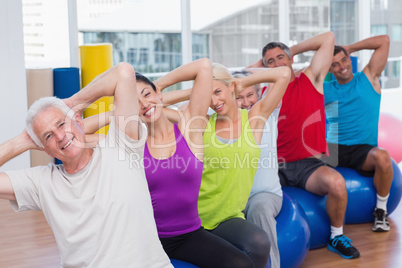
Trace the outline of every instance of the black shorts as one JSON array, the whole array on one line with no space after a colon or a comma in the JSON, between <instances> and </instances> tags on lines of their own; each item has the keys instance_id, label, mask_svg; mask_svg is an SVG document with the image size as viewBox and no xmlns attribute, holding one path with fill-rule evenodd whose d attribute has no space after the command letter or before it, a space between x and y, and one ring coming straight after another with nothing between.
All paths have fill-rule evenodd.
<instances>
[{"instance_id":1,"label":"black shorts","mask_svg":"<svg viewBox=\"0 0 402 268\"><path fill-rule=\"evenodd\" d=\"M375 147L367 144L351 145L352 146L328 143L329 156L321 159L327 163L327 164L333 167L344 167L351 168L355 170L364 176L370 176L370 177L374 175L374 171L362 171L361 168L363 164L366 159L369 152Z\"/></svg>"},{"instance_id":2,"label":"black shorts","mask_svg":"<svg viewBox=\"0 0 402 268\"><path fill-rule=\"evenodd\" d=\"M305 190L306 183L308 179L315 170L322 166L327 166L327 164L320 159L316 158L307 158L300 160L296 161L287 163L281 163L279 166L278 173L280 180L281 186L291 186L301 188Z\"/></svg>"}]
</instances>

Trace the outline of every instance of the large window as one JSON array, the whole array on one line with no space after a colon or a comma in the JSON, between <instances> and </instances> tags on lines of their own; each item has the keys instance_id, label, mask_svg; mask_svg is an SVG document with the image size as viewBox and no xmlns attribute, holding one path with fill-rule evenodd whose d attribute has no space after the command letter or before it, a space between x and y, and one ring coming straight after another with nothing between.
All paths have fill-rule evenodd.
<instances>
[{"instance_id":1,"label":"large window","mask_svg":"<svg viewBox=\"0 0 402 268\"><path fill-rule=\"evenodd\" d=\"M148 33L128 32L100 32L98 33L84 32L83 37L84 43L113 43L113 58L114 64L125 61L135 66L136 70L146 73L157 72L167 72L182 65L181 54L181 33L160 33L152 32ZM208 56L208 36L204 34L194 34L193 39L193 47L196 48L193 59L200 58Z\"/></svg>"},{"instance_id":2,"label":"large window","mask_svg":"<svg viewBox=\"0 0 402 268\"><path fill-rule=\"evenodd\" d=\"M394 88L402 86L400 82L399 72L400 64L400 60L399 58L402 54L402 48L401 44L402 38L402 1L398 0L371 0L371 26L372 31L371 35L384 34L388 34L391 41L390 45L389 58L391 59L386 66L388 72L384 72L384 76L382 78L384 88Z\"/></svg>"},{"instance_id":3,"label":"large window","mask_svg":"<svg viewBox=\"0 0 402 268\"><path fill-rule=\"evenodd\" d=\"M357 29L357 13L356 4L355 0L330 0L330 21L331 25L330 29L334 32L337 44L349 44L357 41L358 34Z\"/></svg>"},{"instance_id":4,"label":"large window","mask_svg":"<svg viewBox=\"0 0 402 268\"><path fill-rule=\"evenodd\" d=\"M277 0L261 1L253 0L255 1L244 1L240 2L235 5L228 1L215 1L214 7L218 10L222 10L219 18L215 13L211 18L209 24L204 21L204 26L198 29L199 32L209 33L210 43L210 56L213 61L221 63L229 68L242 67L246 66L261 58L261 50L264 45L272 41L279 41L280 36L279 29L280 20L279 7L280 2ZM329 0L289 0L289 41L288 45L290 46L315 35L329 30ZM203 2L212 3L212 0L194 0L190 3L195 5L192 15L192 22L198 25L196 21L200 20L198 13L204 14L199 9L198 2ZM295 58L296 63L304 63L310 60L312 54L306 53ZM222 5L221 9L216 5Z\"/></svg>"},{"instance_id":5,"label":"large window","mask_svg":"<svg viewBox=\"0 0 402 268\"><path fill-rule=\"evenodd\" d=\"M220 63L230 68L237 67L244 67L256 61L261 56L261 48L270 41L278 40L279 36L278 27L278 0L262 1L253 0L249 1L243 1L234 3L229 1L191 0L192 8L192 22L196 31L200 33L208 33L210 44L210 56L212 61ZM209 16L199 16L200 9L206 2L209 3L221 12L215 12Z\"/></svg>"},{"instance_id":6,"label":"large window","mask_svg":"<svg viewBox=\"0 0 402 268\"><path fill-rule=\"evenodd\" d=\"M393 72L392 74L393 78L400 78L400 61L395 61L397 62L393 62Z\"/></svg>"},{"instance_id":7,"label":"large window","mask_svg":"<svg viewBox=\"0 0 402 268\"><path fill-rule=\"evenodd\" d=\"M250 0L244 1L218 0L189 0L192 41L191 57L184 57L194 59L209 57L212 61L221 63L230 68L241 68L261 58L261 47L271 41L283 41L290 46L315 35L330 30L334 32L337 44L349 44L357 41L364 36L387 34L391 37L391 46L389 56L394 60L402 54L402 1L398 0ZM113 44L113 53L114 63L126 61L134 65L138 71L148 73L164 73L182 64L181 0L134 0L104 1L78 0L77 5L78 26L80 31L80 44L108 42ZM24 31L26 62L27 66L41 62L40 66L65 67L69 51L67 4L67 0L23 0L24 12ZM393 76L397 63L387 66L386 88L399 86L399 79ZM299 55L294 58L296 64L304 65L311 60L312 52ZM369 18L366 29L359 22L363 18ZM365 6L371 7L370 17L362 11ZM64 62L58 66L56 62Z\"/></svg>"},{"instance_id":8,"label":"large window","mask_svg":"<svg viewBox=\"0 0 402 268\"><path fill-rule=\"evenodd\" d=\"M294 0L290 2L290 40L288 46L293 45L312 37L318 34L326 32L330 30L329 25L329 1L311 0ZM307 52L300 55L298 55L294 58L294 62L302 67L310 62L314 52Z\"/></svg>"},{"instance_id":9,"label":"large window","mask_svg":"<svg viewBox=\"0 0 402 268\"><path fill-rule=\"evenodd\" d=\"M396 25L392 25L392 40L395 41L402 41L402 24L394 24Z\"/></svg>"},{"instance_id":10,"label":"large window","mask_svg":"<svg viewBox=\"0 0 402 268\"><path fill-rule=\"evenodd\" d=\"M371 25L371 36L384 35L388 34L388 26L386 25Z\"/></svg>"}]
</instances>

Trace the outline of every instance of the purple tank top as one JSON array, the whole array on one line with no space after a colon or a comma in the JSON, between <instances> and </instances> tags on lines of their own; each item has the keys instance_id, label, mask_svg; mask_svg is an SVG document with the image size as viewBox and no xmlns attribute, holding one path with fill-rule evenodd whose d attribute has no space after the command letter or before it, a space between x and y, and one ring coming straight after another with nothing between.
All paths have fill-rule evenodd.
<instances>
[{"instance_id":1,"label":"purple tank top","mask_svg":"<svg viewBox=\"0 0 402 268\"><path fill-rule=\"evenodd\" d=\"M176 123L174 126L176 141L176 151L170 158L158 160L152 157L146 143L144 153L144 162L145 172L151 196L155 219L159 237L164 238L178 236L199 229L201 225L197 206L203 168L203 163L196 158L190 149L185 139L182 135Z\"/></svg>"}]
</instances>

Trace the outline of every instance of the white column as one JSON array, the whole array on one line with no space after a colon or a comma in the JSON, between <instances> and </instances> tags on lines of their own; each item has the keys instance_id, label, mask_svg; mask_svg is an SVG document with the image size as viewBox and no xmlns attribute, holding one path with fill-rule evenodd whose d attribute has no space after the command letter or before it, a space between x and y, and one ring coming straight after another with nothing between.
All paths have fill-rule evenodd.
<instances>
[{"instance_id":1,"label":"white column","mask_svg":"<svg viewBox=\"0 0 402 268\"><path fill-rule=\"evenodd\" d=\"M279 20L279 41L289 46L290 33L289 28L290 28L290 24L289 13L290 15L289 6L289 0L278 0L279 10L279 16L278 14Z\"/></svg>"},{"instance_id":2,"label":"white column","mask_svg":"<svg viewBox=\"0 0 402 268\"><path fill-rule=\"evenodd\" d=\"M78 32L77 11L77 4L76 0L68 0L68 15L69 35L69 39L70 61L70 66L73 67L79 67L79 57L78 36Z\"/></svg>"},{"instance_id":3,"label":"white column","mask_svg":"<svg viewBox=\"0 0 402 268\"><path fill-rule=\"evenodd\" d=\"M399 88L402 88L402 56L400 56L399 61L399 71L400 69L399 76Z\"/></svg>"},{"instance_id":4,"label":"white column","mask_svg":"<svg viewBox=\"0 0 402 268\"><path fill-rule=\"evenodd\" d=\"M22 13L22 0L2 0L0 11L0 34L1 38L0 47L0 83L1 87L0 94L0 98L1 102L0 107L0 144L12 138L21 133L25 126L25 119L27 111L27 101L26 80L24 56L23 30ZM0 171L25 168L30 167L29 153L25 153L12 160L0 167Z\"/></svg>"},{"instance_id":5,"label":"white column","mask_svg":"<svg viewBox=\"0 0 402 268\"><path fill-rule=\"evenodd\" d=\"M181 23L182 29L181 33L182 41L182 64L185 64L192 61L192 40L191 23L191 19L190 0L181 0Z\"/></svg>"},{"instance_id":6,"label":"white column","mask_svg":"<svg viewBox=\"0 0 402 268\"><path fill-rule=\"evenodd\" d=\"M358 0L357 2L358 8L357 6L358 14L358 41L368 38L371 34L371 1L363 0ZM371 55L371 51L365 50L363 50L359 52L359 66L358 71L361 71L368 63L370 59Z\"/></svg>"},{"instance_id":7,"label":"white column","mask_svg":"<svg viewBox=\"0 0 402 268\"><path fill-rule=\"evenodd\" d=\"M184 64L188 63L192 61L192 40L191 21L191 17L190 0L181 0L181 24L182 52L182 64ZM191 87L192 83L190 82L183 82L182 85L183 88L187 88Z\"/></svg>"}]
</instances>

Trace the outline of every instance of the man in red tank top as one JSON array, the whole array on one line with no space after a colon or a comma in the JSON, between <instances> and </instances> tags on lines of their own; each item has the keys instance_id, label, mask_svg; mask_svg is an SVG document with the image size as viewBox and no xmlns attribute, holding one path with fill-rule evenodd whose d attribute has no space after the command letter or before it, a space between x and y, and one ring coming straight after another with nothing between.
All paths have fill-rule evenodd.
<instances>
[{"instance_id":1,"label":"man in red tank top","mask_svg":"<svg viewBox=\"0 0 402 268\"><path fill-rule=\"evenodd\" d=\"M323 86L324 79L331 65L335 39L332 31L312 37L289 48L282 43L276 42L269 43L262 49L262 59L248 67L266 67L273 68L281 66L288 66L292 71L292 76L286 92L283 98L278 124L278 138L277 145L279 168L279 175L282 186L291 186L301 188L318 195L327 195L326 208L331 224L331 236L328 243L328 249L339 254L346 259L357 258L361 255L358 250L352 246L350 239L343 235L343 225L347 202L347 194L345 181L341 174L334 169L328 166L321 160L321 156L326 154L327 147L325 133L325 120ZM293 56L308 51L316 51L309 66L296 74L292 68Z\"/></svg>"}]
</instances>

